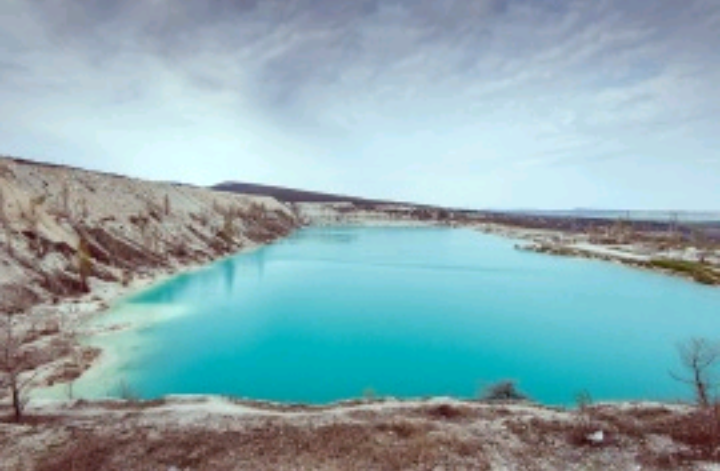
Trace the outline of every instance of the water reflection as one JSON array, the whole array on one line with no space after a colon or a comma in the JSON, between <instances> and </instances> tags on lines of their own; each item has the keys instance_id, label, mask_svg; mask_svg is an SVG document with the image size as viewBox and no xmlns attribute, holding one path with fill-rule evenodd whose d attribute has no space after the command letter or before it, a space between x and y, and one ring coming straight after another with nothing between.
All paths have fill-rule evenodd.
<instances>
[{"instance_id":1,"label":"water reflection","mask_svg":"<svg viewBox=\"0 0 720 471\"><path fill-rule=\"evenodd\" d=\"M226 260L222 265L222 270L223 276L225 283L225 294L229 295L233 290L235 278L235 269L234 265L231 260Z\"/></svg>"},{"instance_id":2,"label":"water reflection","mask_svg":"<svg viewBox=\"0 0 720 471\"><path fill-rule=\"evenodd\" d=\"M719 329L717 292L686 282L609 264L544 256L513 250L514 242L462 230L351 228L303 231L292 238L220 262L210 267L180 276L136 297L135 302L158 303L131 307L127 314L168 319L132 338L152 347L138 352L126 349L119 356L143 398L172 393L216 393L275 400L321 402L353 397L369 384L383 393L406 397L426 395L473 395L477 382L511 377L520 380L523 388L541 401L562 404L572 401L575 390L588 389L601 399L676 398L685 391L666 374L676 361L675 341Z\"/></svg>"},{"instance_id":3,"label":"water reflection","mask_svg":"<svg viewBox=\"0 0 720 471\"><path fill-rule=\"evenodd\" d=\"M241 259L237 259L236 263L241 263L247 266L255 266L256 268L257 278L261 280L264 276L265 271L266 255L266 249L260 249L245 256Z\"/></svg>"},{"instance_id":4,"label":"water reflection","mask_svg":"<svg viewBox=\"0 0 720 471\"><path fill-rule=\"evenodd\" d=\"M324 229L316 229L312 231L302 231L298 232L288 239L287 243L294 245L304 243L309 240L315 243L330 244L349 244L357 241L360 235L357 231L351 231L347 229Z\"/></svg>"},{"instance_id":5,"label":"water reflection","mask_svg":"<svg viewBox=\"0 0 720 471\"><path fill-rule=\"evenodd\" d=\"M236 295L241 277L245 280L260 280L264 277L266 264L266 247L254 252L240 255L196 271L179 275L167 281L140 293L132 297L129 302L137 304L165 304L195 302L200 299L206 302L212 300L218 302L232 298Z\"/></svg>"}]
</instances>

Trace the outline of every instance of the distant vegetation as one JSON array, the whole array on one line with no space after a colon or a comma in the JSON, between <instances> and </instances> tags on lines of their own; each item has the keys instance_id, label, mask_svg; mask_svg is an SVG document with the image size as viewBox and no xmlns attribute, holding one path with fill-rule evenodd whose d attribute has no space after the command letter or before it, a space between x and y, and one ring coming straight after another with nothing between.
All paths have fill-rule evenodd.
<instances>
[{"instance_id":1,"label":"distant vegetation","mask_svg":"<svg viewBox=\"0 0 720 471\"><path fill-rule=\"evenodd\" d=\"M244 194L274 197L280 201L293 203L298 202L335 203L347 202L354 203L361 203L384 204L390 202L386 201L368 199L332 194L300 190L273 186L253 184L237 182L226 182L211 187L215 190Z\"/></svg>"},{"instance_id":2,"label":"distant vegetation","mask_svg":"<svg viewBox=\"0 0 720 471\"><path fill-rule=\"evenodd\" d=\"M706 284L714 284L720 282L720 274L703 263L681 260L659 259L655 259L648 262L652 267L666 270L681 274L688 275L698 282Z\"/></svg>"}]
</instances>

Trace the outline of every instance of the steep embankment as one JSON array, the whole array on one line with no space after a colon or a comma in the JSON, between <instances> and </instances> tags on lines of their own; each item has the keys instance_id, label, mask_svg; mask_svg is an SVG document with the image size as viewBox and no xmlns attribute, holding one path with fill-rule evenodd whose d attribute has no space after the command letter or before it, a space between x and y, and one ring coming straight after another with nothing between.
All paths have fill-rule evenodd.
<instances>
[{"instance_id":1,"label":"steep embankment","mask_svg":"<svg viewBox=\"0 0 720 471\"><path fill-rule=\"evenodd\" d=\"M289 233L296 225L296 218L288 207L269 197L237 195L184 185L143 181L124 177L5 158L0 159L0 312L20 312L40 303L78 295L98 285L100 281L126 284L139 275L151 276L171 272L183 267L208 261L258 243L264 243ZM82 270L88 273L88 287L83 283Z\"/></svg>"}]
</instances>

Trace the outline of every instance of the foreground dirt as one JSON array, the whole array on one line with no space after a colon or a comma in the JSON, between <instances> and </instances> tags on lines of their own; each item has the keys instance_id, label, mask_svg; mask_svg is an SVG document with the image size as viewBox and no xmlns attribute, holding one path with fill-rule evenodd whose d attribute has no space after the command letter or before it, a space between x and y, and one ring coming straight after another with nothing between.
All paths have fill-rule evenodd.
<instances>
[{"instance_id":1,"label":"foreground dirt","mask_svg":"<svg viewBox=\"0 0 720 471\"><path fill-rule=\"evenodd\" d=\"M718 444L717 436L706 427L708 417L688 407L653 404L595 405L581 412L551 409L528 404L464 402L439 398L422 402L358 402L341 404L326 408L286 407L271 404L234 402L216 397L191 397L142 403L120 402L92 403L78 402L53 404L33 408L26 424L0 423L0 470L266 470L484 470L497 469L538 470L713 469L711 463Z\"/></svg>"}]
</instances>

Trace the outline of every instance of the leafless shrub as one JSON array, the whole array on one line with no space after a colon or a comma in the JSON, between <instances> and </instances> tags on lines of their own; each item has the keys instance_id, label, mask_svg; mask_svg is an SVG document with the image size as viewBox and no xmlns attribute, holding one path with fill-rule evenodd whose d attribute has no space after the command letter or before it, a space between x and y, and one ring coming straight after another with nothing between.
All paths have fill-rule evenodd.
<instances>
[{"instance_id":1,"label":"leafless shrub","mask_svg":"<svg viewBox=\"0 0 720 471\"><path fill-rule=\"evenodd\" d=\"M527 400L528 396L518 390L514 381L510 380L503 380L490 385L482 392L481 399L487 401L520 401Z\"/></svg>"},{"instance_id":2,"label":"leafless shrub","mask_svg":"<svg viewBox=\"0 0 720 471\"><path fill-rule=\"evenodd\" d=\"M122 286L126 287L129 286L132 281L132 275L130 271L128 270L123 270L122 275L121 282Z\"/></svg>"},{"instance_id":3,"label":"leafless shrub","mask_svg":"<svg viewBox=\"0 0 720 471\"><path fill-rule=\"evenodd\" d=\"M28 205L27 209L20 207L20 215L22 219L26 222L30 230L35 231L39 222L39 214L38 210L45 202L46 198L45 194L40 196L37 196L30 199Z\"/></svg>"},{"instance_id":4,"label":"leafless shrub","mask_svg":"<svg viewBox=\"0 0 720 471\"><path fill-rule=\"evenodd\" d=\"M190 215L191 219L193 220L202 226L205 227L208 225L209 221L209 217L206 213L202 212L200 213L196 213L198 214L192 213Z\"/></svg>"},{"instance_id":5,"label":"leafless shrub","mask_svg":"<svg viewBox=\"0 0 720 471\"><path fill-rule=\"evenodd\" d=\"M709 239L705 231L701 228L692 229L691 238L692 243L698 251L699 263L706 263L708 257L712 251L712 243Z\"/></svg>"},{"instance_id":6,"label":"leafless shrub","mask_svg":"<svg viewBox=\"0 0 720 471\"><path fill-rule=\"evenodd\" d=\"M89 211L88 204L86 198L82 197L84 198L79 198L77 202L77 205L79 209L80 216L82 220L85 220L89 218Z\"/></svg>"},{"instance_id":7,"label":"leafless shrub","mask_svg":"<svg viewBox=\"0 0 720 471\"><path fill-rule=\"evenodd\" d=\"M65 217L71 217L70 210L70 189L67 181L65 179L62 183L60 194L61 209Z\"/></svg>"},{"instance_id":8,"label":"leafless shrub","mask_svg":"<svg viewBox=\"0 0 720 471\"><path fill-rule=\"evenodd\" d=\"M4 192L2 188L0 188L0 228L4 229L6 240L6 244L8 252L10 256L14 256L14 250L12 240L12 229L9 222L9 219L5 210L5 199Z\"/></svg>"},{"instance_id":9,"label":"leafless shrub","mask_svg":"<svg viewBox=\"0 0 720 471\"><path fill-rule=\"evenodd\" d=\"M226 244L231 245L235 243L235 239L238 235L238 231L235 225L232 210L230 208L223 210L222 214L223 216L223 226L219 231L218 235Z\"/></svg>"},{"instance_id":10,"label":"leafless shrub","mask_svg":"<svg viewBox=\"0 0 720 471\"><path fill-rule=\"evenodd\" d=\"M13 233L12 229L8 226L6 226L5 234L6 236L6 243L8 254L10 257L14 257L15 253L13 241Z\"/></svg>"},{"instance_id":11,"label":"leafless shrub","mask_svg":"<svg viewBox=\"0 0 720 471\"><path fill-rule=\"evenodd\" d=\"M222 216L224 216L225 212L225 208L221 205L215 200L213 200L212 205L212 207L213 211L221 215Z\"/></svg>"},{"instance_id":12,"label":"leafless shrub","mask_svg":"<svg viewBox=\"0 0 720 471\"><path fill-rule=\"evenodd\" d=\"M151 249L152 243L153 243L149 217L141 214L141 215L131 217L130 221L139 228L143 242L143 244L147 249Z\"/></svg>"},{"instance_id":13,"label":"leafless shrub","mask_svg":"<svg viewBox=\"0 0 720 471\"><path fill-rule=\"evenodd\" d=\"M442 404L428 409L428 415L435 418L439 419L452 420L458 419L468 415L469 411L467 409L453 405L447 404Z\"/></svg>"},{"instance_id":14,"label":"leafless shrub","mask_svg":"<svg viewBox=\"0 0 720 471\"><path fill-rule=\"evenodd\" d=\"M586 412L589 407L592 406L593 400L588 390L582 390L576 394L575 398L576 406L580 412Z\"/></svg>"},{"instance_id":15,"label":"leafless shrub","mask_svg":"<svg viewBox=\"0 0 720 471\"><path fill-rule=\"evenodd\" d=\"M83 289L85 292L89 292L88 279L93 269L93 263L87 243L84 239L81 239L78 245L76 257L77 267Z\"/></svg>"},{"instance_id":16,"label":"leafless shrub","mask_svg":"<svg viewBox=\"0 0 720 471\"><path fill-rule=\"evenodd\" d=\"M0 163L0 177L3 177L9 179L15 177L14 173L8 164L2 163Z\"/></svg>"},{"instance_id":17,"label":"leafless shrub","mask_svg":"<svg viewBox=\"0 0 720 471\"><path fill-rule=\"evenodd\" d=\"M0 190L0 224L4 227L8 225L8 218L7 214L5 210L5 198L4 191L1 187Z\"/></svg>"},{"instance_id":18,"label":"leafless shrub","mask_svg":"<svg viewBox=\"0 0 720 471\"><path fill-rule=\"evenodd\" d=\"M266 211L263 205L254 202L250 204L247 213L247 215L250 220L257 222L264 220L266 215Z\"/></svg>"},{"instance_id":19,"label":"leafless shrub","mask_svg":"<svg viewBox=\"0 0 720 471\"><path fill-rule=\"evenodd\" d=\"M671 376L678 381L690 385L694 390L697 403L700 407L708 407L712 401L710 395L711 391L718 383L714 378L712 373L720 358L720 343L711 341L703 338L694 338L678 345L678 351L682 364L686 371L686 374L678 374L670 372Z\"/></svg>"},{"instance_id":20,"label":"leafless shrub","mask_svg":"<svg viewBox=\"0 0 720 471\"><path fill-rule=\"evenodd\" d=\"M15 329L12 315L6 315L0 328L2 332L2 344L0 344L0 385L4 388L8 388L10 392L14 418L17 423L22 421L25 408L29 400L29 392L37 375L37 362L24 347L28 334L19 334Z\"/></svg>"},{"instance_id":21,"label":"leafless shrub","mask_svg":"<svg viewBox=\"0 0 720 471\"><path fill-rule=\"evenodd\" d=\"M161 252L162 248L161 239L159 230L154 227L150 227L147 233L147 245L148 249L154 252Z\"/></svg>"},{"instance_id":22,"label":"leafless shrub","mask_svg":"<svg viewBox=\"0 0 720 471\"><path fill-rule=\"evenodd\" d=\"M35 218L39 218L38 210L44 205L47 200L47 195L40 195L35 197L31 198L30 203L30 213L31 217Z\"/></svg>"},{"instance_id":23,"label":"leafless shrub","mask_svg":"<svg viewBox=\"0 0 720 471\"><path fill-rule=\"evenodd\" d=\"M68 400L72 400L75 398L74 393L74 386L75 380L69 380L66 384L66 393Z\"/></svg>"}]
</instances>

